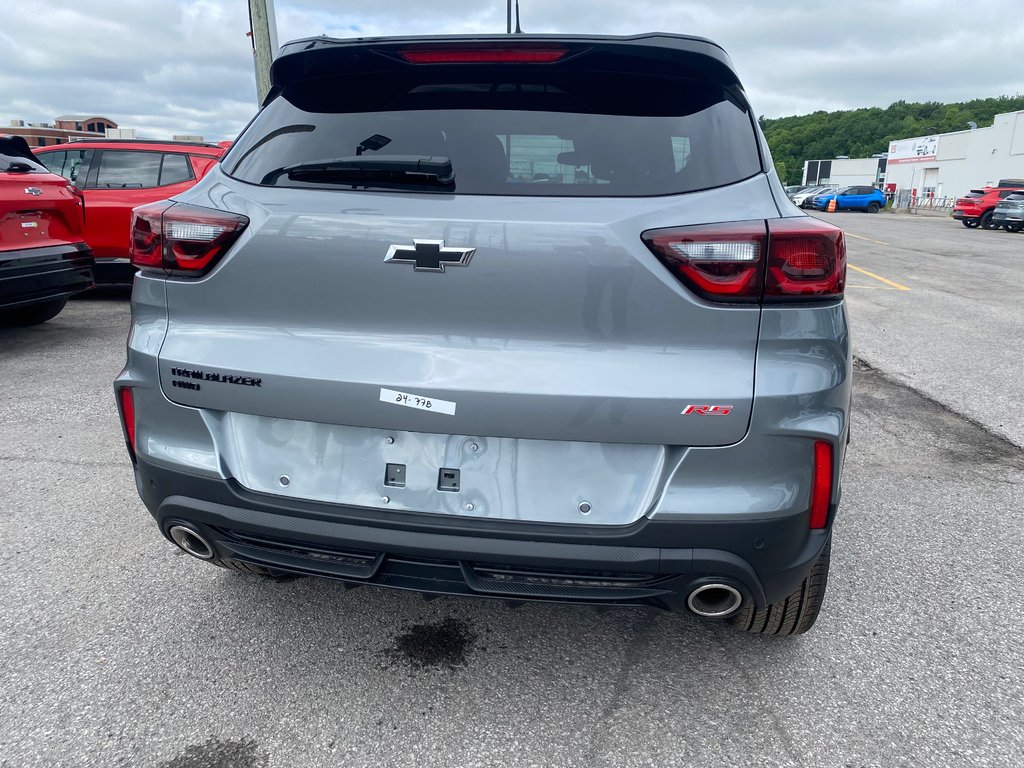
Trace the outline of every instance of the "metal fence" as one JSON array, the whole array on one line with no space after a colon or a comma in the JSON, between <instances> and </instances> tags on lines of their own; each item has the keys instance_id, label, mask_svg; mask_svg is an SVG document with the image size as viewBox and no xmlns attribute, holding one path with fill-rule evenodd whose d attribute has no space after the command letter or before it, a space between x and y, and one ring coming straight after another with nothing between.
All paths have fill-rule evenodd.
<instances>
[{"instance_id":1,"label":"metal fence","mask_svg":"<svg viewBox=\"0 0 1024 768\"><path fill-rule=\"evenodd\" d=\"M901 191L894 199L892 207L896 209L904 209L911 213L916 213L920 211L942 213L951 213L954 208L956 197L932 197L928 196L920 197L911 196L908 191Z\"/></svg>"}]
</instances>

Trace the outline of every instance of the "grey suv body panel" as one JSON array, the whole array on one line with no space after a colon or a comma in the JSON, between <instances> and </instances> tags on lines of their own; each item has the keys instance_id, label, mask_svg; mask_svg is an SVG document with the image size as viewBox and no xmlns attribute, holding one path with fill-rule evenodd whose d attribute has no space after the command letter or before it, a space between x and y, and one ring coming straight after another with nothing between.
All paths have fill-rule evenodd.
<instances>
[{"instance_id":1,"label":"grey suv body panel","mask_svg":"<svg viewBox=\"0 0 1024 768\"><path fill-rule=\"evenodd\" d=\"M167 281L170 331L161 351L161 378L166 397L183 405L345 425L487 436L683 445L723 445L739 441L745 435L752 400L759 307L716 306L691 296L657 261L636 236L641 230L721 219L762 219L777 215L764 176L724 189L670 198L549 200L540 198L448 197L256 188L217 176L179 199L193 204L222 206L251 218L244 238L211 275L197 282ZM435 239L477 250L469 266L431 274L383 261L391 244L412 244L414 239ZM198 390L173 386L178 368L260 378L260 387L205 384ZM454 414L415 410L380 401L381 387L457 403ZM730 414L715 418L684 417L681 411L692 403L732 405Z\"/></svg>"}]
</instances>

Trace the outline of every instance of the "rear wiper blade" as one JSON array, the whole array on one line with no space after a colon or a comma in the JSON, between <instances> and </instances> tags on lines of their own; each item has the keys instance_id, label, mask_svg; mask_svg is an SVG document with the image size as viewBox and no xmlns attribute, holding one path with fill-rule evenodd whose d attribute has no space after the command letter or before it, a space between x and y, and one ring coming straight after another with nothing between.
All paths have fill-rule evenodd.
<instances>
[{"instance_id":1,"label":"rear wiper blade","mask_svg":"<svg viewBox=\"0 0 1024 768\"><path fill-rule=\"evenodd\" d=\"M383 180L392 182L449 185L455 182L450 158L441 156L398 155L368 156L363 155L313 161L283 167L265 175L262 184L274 184L283 175L294 181L326 181L357 184L361 181L376 181Z\"/></svg>"}]
</instances>

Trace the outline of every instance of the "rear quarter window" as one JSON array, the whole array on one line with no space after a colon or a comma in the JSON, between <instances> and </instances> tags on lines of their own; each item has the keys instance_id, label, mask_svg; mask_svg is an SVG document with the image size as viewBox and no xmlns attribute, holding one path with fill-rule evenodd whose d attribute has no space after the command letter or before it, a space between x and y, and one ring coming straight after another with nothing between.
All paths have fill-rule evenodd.
<instances>
[{"instance_id":1,"label":"rear quarter window","mask_svg":"<svg viewBox=\"0 0 1024 768\"><path fill-rule=\"evenodd\" d=\"M166 153L163 157L159 181L160 186L164 186L179 183L192 179L192 171L186 155L182 154Z\"/></svg>"},{"instance_id":2,"label":"rear quarter window","mask_svg":"<svg viewBox=\"0 0 1024 768\"><path fill-rule=\"evenodd\" d=\"M428 156L450 158L455 180L447 190L404 182L369 180L358 188L465 194L551 196L647 196L673 194L723 186L748 178L763 170L750 111L737 95L721 86L682 78L581 74L548 76L541 81L470 75L458 82L411 82L364 75L357 78L335 77L301 81L285 89L258 116L224 159L225 172L243 181L270 186L352 188L354 184L290 179L286 168L343 157Z\"/></svg>"}]
</instances>

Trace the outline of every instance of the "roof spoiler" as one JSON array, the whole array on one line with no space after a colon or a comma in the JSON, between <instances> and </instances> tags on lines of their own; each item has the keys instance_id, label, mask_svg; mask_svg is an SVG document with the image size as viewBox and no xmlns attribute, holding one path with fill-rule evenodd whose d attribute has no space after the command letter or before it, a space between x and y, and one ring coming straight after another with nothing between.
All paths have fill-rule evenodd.
<instances>
[{"instance_id":1,"label":"roof spoiler","mask_svg":"<svg viewBox=\"0 0 1024 768\"><path fill-rule=\"evenodd\" d=\"M283 45L271 68L271 89L264 103L269 102L284 88L298 81L322 77L366 73L400 75L430 68L438 72L459 72L470 66L477 68L500 67L500 71L592 71L690 77L711 81L741 93L741 85L727 53L716 44L703 38L657 33L634 36L492 35L336 39L324 37L294 41ZM497 47L506 51L536 51L548 48L564 51L559 57L535 57L534 61L500 62L480 61L468 56L464 61L424 61L424 57L406 57L402 53L429 51L433 49L479 51Z\"/></svg>"},{"instance_id":2,"label":"roof spoiler","mask_svg":"<svg viewBox=\"0 0 1024 768\"><path fill-rule=\"evenodd\" d=\"M26 140L23 136L17 135L0 134L0 152L6 155L13 156L22 157L35 163L39 163L37 157L32 153L31 149Z\"/></svg>"}]
</instances>

